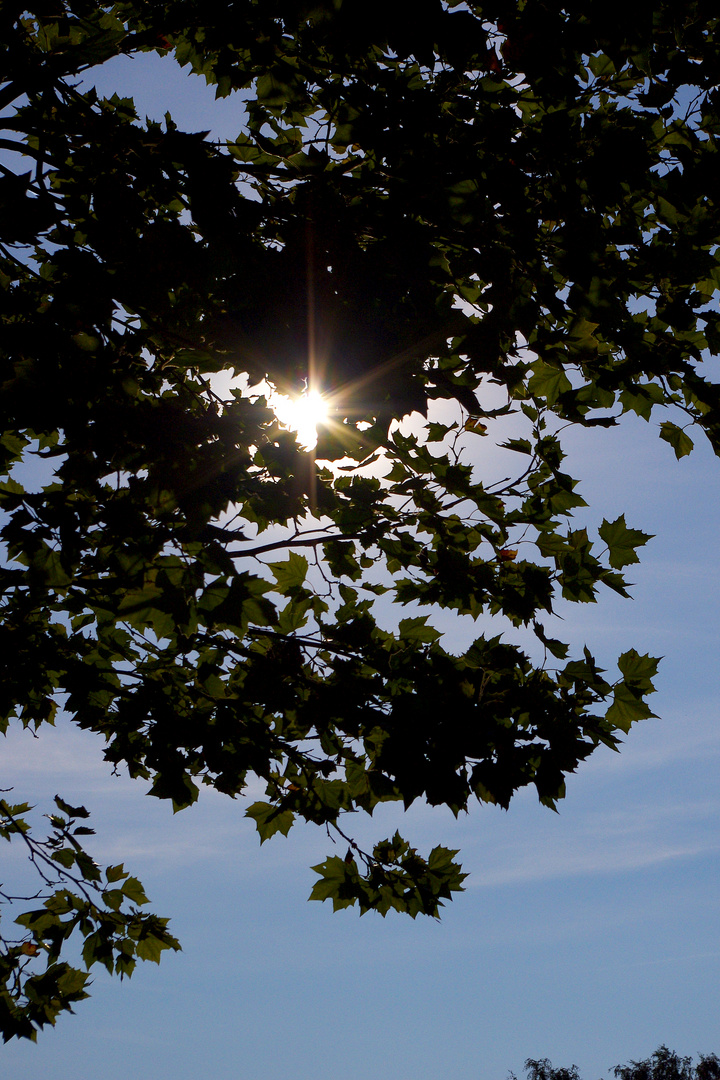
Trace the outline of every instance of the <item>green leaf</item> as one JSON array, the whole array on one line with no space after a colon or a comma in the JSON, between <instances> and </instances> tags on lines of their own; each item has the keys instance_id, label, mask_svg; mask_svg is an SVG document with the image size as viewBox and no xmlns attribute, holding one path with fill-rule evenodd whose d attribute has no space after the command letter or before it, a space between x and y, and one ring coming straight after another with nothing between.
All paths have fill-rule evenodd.
<instances>
[{"instance_id":1,"label":"green leaf","mask_svg":"<svg viewBox=\"0 0 720 1080\"><path fill-rule=\"evenodd\" d=\"M131 876L126 878L122 885L121 890L122 894L128 899L139 906L143 906L149 902L147 896L141 883L137 878Z\"/></svg>"},{"instance_id":2,"label":"green leaf","mask_svg":"<svg viewBox=\"0 0 720 1080\"><path fill-rule=\"evenodd\" d=\"M666 441L673 447L677 460L690 454L694 445L692 440L685 434L684 430L672 422L667 421L660 424L660 438Z\"/></svg>"},{"instance_id":3,"label":"green leaf","mask_svg":"<svg viewBox=\"0 0 720 1080\"><path fill-rule=\"evenodd\" d=\"M105 874L106 880L110 883L112 883L127 877L123 864L106 867Z\"/></svg>"},{"instance_id":4,"label":"green leaf","mask_svg":"<svg viewBox=\"0 0 720 1080\"><path fill-rule=\"evenodd\" d=\"M358 876L357 865L353 859L344 860L337 856L330 856L323 863L310 867L314 872L320 875L320 880L314 884L308 900L323 901L329 899L333 900L333 910L337 911L354 905L357 901L357 880Z\"/></svg>"},{"instance_id":5,"label":"green leaf","mask_svg":"<svg viewBox=\"0 0 720 1080\"><path fill-rule=\"evenodd\" d=\"M603 53L589 56L588 65L593 74L598 78L608 77L614 74L616 70L615 65L610 57Z\"/></svg>"},{"instance_id":6,"label":"green leaf","mask_svg":"<svg viewBox=\"0 0 720 1080\"><path fill-rule=\"evenodd\" d=\"M60 864L67 869L71 868L75 864L76 854L72 849L67 848L52 852L50 858L54 861Z\"/></svg>"},{"instance_id":7,"label":"green leaf","mask_svg":"<svg viewBox=\"0 0 720 1080\"><path fill-rule=\"evenodd\" d=\"M572 384L563 369L550 366L540 361L533 363L533 374L528 383L528 391L537 399L544 399L550 407L556 404L561 394L572 389Z\"/></svg>"},{"instance_id":8,"label":"green leaf","mask_svg":"<svg viewBox=\"0 0 720 1080\"><path fill-rule=\"evenodd\" d=\"M556 639L547 637L543 626L538 623L534 623L533 628L539 639L553 656L559 659L566 659L569 649L568 645Z\"/></svg>"},{"instance_id":9,"label":"green leaf","mask_svg":"<svg viewBox=\"0 0 720 1080\"><path fill-rule=\"evenodd\" d=\"M631 682L642 688L644 692L652 692L654 688L652 681L656 675L661 658L653 657L647 654L642 655L632 648L620 656L618 660L618 667L627 682Z\"/></svg>"},{"instance_id":10,"label":"green leaf","mask_svg":"<svg viewBox=\"0 0 720 1080\"><path fill-rule=\"evenodd\" d=\"M618 395L624 412L633 411L648 422L654 406L665 402L666 393L658 383L646 383L629 389L625 389Z\"/></svg>"},{"instance_id":11,"label":"green leaf","mask_svg":"<svg viewBox=\"0 0 720 1080\"><path fill-rule=\"evenodd\" d=\"M427 626L427 617L414 617L400 620L398 632L401 641L424 643L431 643L438 640L441 636L440 632L431 626Z\"/></svg>"},{"instance_id":12,"label":"green leaf","mask_svg":"<svg viewBox=\"0 0 720 1080\"><path fill-rule=\"evenodd\" d=\"M608 548L610 565L616 569L620 569L626 565L639 562L639 558L636 553L637 548L644 545L653 538L651 534L646 534L639 530L627 528L624 513L611 523L604 519L598 531L601 538L606 544Z\"/></svg>"},{"instance_id":13,"label":"green leaf","mask_svg":"<svg viewBox=\"0 0 720 1080\"><path fill-rule=\"evenodd\" d=\"M606 719L612 726L628 733L632 724L644 719L651 718L655 715L643 700L642 693L625 683L621 683L613 692L613 703L606 713Z\"/></svg>"},{"instance_id":14,"label":"green leaf","mask_svg":"<svg viewBox=\"0 0 720 1080\"><path fill-rule=\"evenodd\" d=\"M285 595L302 586L306 578L308 570L308 559L291 551L286 561L269 564L280 593Z\"/></svg>"},{"instance_id":15,"label":"green leaf","mask_svg":"<svg viewBox=\"0 0 720 1080\"><path fill-rule=\"evenodd\" d=\"M297 600L291 599L283 610L280 612L277 623L277 628L281 633L289 635L305 626L308 618L308 614L313 606L313 597L307 597Z\"/></svg>"},{"instance_id":16,"label":"green leaf","mask_svg":"<svg viewBox=\"0 0 720 1080\"><path fill-rule=\"evenodd\" d=\"M618 661L618 666L624 678L614 689L613 702L606 714L607 721L627 733L634 722L655 716L644 700L645 695L654 692L653 679L657 672L659 659L647 655L640 655L633 649L621 655Z\"/></svg>"},{"instance_id":17,"label":"green leaf","mask_svg":"<svg viewBox=\"0 0 720 1080\"><path fill-rule=\"evenodd\" d=\"M159 964L164 951L171 949L177 952L180 947L177 941L170 935L164 932L160 933L156 932L144 932L137 942L136 949L136 956L141 960L154 962ZM154 920L160 930L166 920Z\"/></svg>"},{"instance_id":18,"label":"green leaf","mask_svg":"<svg viewBox=\"0 0 720 1080\"><path fill-rule=\"evenodd\" d=\"M271 804L259 801L251 805L247 810L245 815L255 821L260 838L261 844L278 832L287 836L294 821L294 815L292 811L282 809Z\"/></svg>"},{"instance_id":19,"label":"green leaf","mask_svg":"<svg viewBox=\"0 0 720 1080\"><path fill-rule=\"evenodd\" d=\"M529 455L533 453L533 447L529 439L519 438L512 438L501 444L501 448L513 450L517 452Z\"/></svg>"},{"instance_id":20,"label":"green leaf","mask_svg":"<svg viewBox=\"0 0 720 1080\"><path fill-rule=\"evenodd\" d=\"M90 815L88 810L84 807L76 807L71 805L66 802L58 795L56 795L54 800L59 809L69 817L72 818L87 819Z\"/></svg>"}]
</instances>

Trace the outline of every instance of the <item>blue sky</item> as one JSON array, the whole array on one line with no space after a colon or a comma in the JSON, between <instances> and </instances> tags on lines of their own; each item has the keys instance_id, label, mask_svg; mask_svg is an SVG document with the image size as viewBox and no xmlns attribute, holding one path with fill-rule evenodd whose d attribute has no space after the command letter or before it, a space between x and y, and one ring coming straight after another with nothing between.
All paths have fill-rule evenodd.
<instances>
[{"instance_id":1,"label":"blue sky","mask_svg":"<svg viewBox=\"0 0 720 1080\"><path fill-rule=\"evenodd\" d=\"M470 879L441 922L340 912L306 900L316 876L308 869L332 847L323 832L309 825L261 847L241 804L205 790L197 807L174 817L139 784L108 775L98 738L63 724L39 737L13 731L6 742L3 786L14 784L17 797L47 803L56 792L91 809L98 834L90 849L103 863L123 858L182 941L184 952L140 967L126 984L97 973L91 999L32 1044L12 1042L1 1052L8 1080L88 1078L154 1080L279 1080L287 1077L356 1080L502 1080L529 1056L578 1065L584 1080L596 1080L615 1064L649 1055L662 1041L682 1053L720 1051L717 1005L720 967L720 732L718 707L720 464L705 444L681 463L657 436L657 426L631 417L618 431L579 432L567 438L573 472L590 507L577 520L594 526L625 511L628 524L656 535L631 571L634 599L626 602L608 592L597 605L563 609L563 628L576 649L586 642L606 665L629 646L664 657L652 706L661 717L635 728L620 755L602 749L572 777L558 816L542 808L530 792L518 795L507 814L485 806L455 823L450 814L414 807L404 820L396 808L384 808L373 823L357 821L357 835L383 836L397 826L425 851L437 842L460 848ZM167 108L189 128L233 136L242 126L242 105L233 100L217 103L200 80L189 78L168 60L145 59L115 64L99 85L135 95L139 111L160 118Z\"/></svg>"}]
</instances>

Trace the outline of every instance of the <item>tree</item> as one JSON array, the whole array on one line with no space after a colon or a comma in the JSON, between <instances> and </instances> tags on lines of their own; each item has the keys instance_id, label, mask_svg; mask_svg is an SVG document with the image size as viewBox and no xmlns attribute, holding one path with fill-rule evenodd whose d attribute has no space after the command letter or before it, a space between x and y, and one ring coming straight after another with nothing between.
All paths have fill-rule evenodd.
<instances>
[{"instance_id":1,"label":"tree","mask_svg":"<svg viewBox=\"0 0 720 1080\"><path fill-rule=\"evenodd\" d=\"M633 1061L624 1066L617 1065L612 1071L615 1077L621 1080L716 1080L720 1075L720 1060L715 1054L699 1055L697 1065L693 1066L692 1056L681 1057L662 1044L649 1058L639 1062ZM554 1068L547 1057L542 1059L528 1059L524 1065L529 1080L580 1080L577 1066Z\"/></svg>"},{"instance_id":2,"label":"tree","mask_svg":"<svg viewBox=\"0 0 720 1080\"><path fill-rule=\"evenodd\" d=\"M633 1061L628 1065L614 1067L613 1074L619 1080L716 1080L720 1075L720 1059L714 1054L700 1055L697 1065L693 1067L692 1056L681 1057L662 1044L648 1059L638 1062Z\"/></svg>"},{"instance_id":3,"label":"tree","mask_svg":"<svg viewBox=\"0 0 720 1080\"><path fill-rule=\"evenodd\" d=\"M569 425L613 427L623 413L664 417L658 431L679 458L690 452L693 424L718 447L718 387L707 376L705 358L717 351L720 211L711 196L718 126L718 18L707 3L587 3L578 13L550 0L371 4L261 0L226 3L60 1L5 5L2 12L2 354L3 720L41 729L61 706L80 726L105 736L107 762L145 780L177 810L195 801L201 783L238 797L252 774L266 782L266 800L248 807L262 841L303 818L335 832L349 848L319 865L313 896L343 907L433 915L463 884L454 851L438 846L425 858L397 834L364 851L344 829L345 815L390 800L448 805L456 815L476 799L505 806L528 783L550 808L564 795L564 778L600 744L615 748L634 722L647 717L657 660L631 649L610 676L545 631L557 599L591 603L602 586L627 596L623 571L649 537L619 518L601 523L595 540L568 520L583 501L564 466L560 433ZM129 975L133 958L177 946L162 922L138 913L145 896L120 867L102 877L77 840L83 810L59 802L48 841L32 841L22 807L2 805L4 837L39 845L58 870L65 911L53 895L19 917L26 938L4 942L4 1035L30 1035L78 998L82 971L59 985L60 946L75 929L85 938L85 959ZM247 123L230 144L137 117L132 101L81 89L78 76L115 55L167 52L225 94L247 97ZM270 408L272 387L291 395L320 389L332 411L313 451L303 448ZM498 633L452 653L421 609L499 617ZM473 447L495 435L517 467L511 478L494 484L473 463ZM17 465L31 460L48 474L41 491L20 483ZM34 973L38 956L50 958L52 993ZM507 625L530 632L524 649L502 635ZM143 917L153 947L137 948Z\"/></svg>"},{"instance_id":4,"label":"tree","mask_svg":"<svg viewBox=\"0 0 720 1080\"><path fill-rule=\"evenodd\" d=\"M548 1058L538 1059L532 1059L528 1058L525 1063L525 1070L529 1080L580 1080L579 1074L577 1066L573 1065L568 1068L562 1067L554 1068Z\"/></svg>"}]
</instances>

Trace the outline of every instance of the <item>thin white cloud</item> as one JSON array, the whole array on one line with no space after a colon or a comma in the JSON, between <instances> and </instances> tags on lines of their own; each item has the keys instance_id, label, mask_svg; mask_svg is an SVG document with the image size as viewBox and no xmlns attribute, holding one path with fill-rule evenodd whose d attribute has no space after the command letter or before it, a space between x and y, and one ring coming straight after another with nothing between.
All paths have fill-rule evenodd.
<instances>
[{"instance_id":1,"label":"thin white cloud","mask_svg":"<svg viewBox=\"0 0 720 1080\"><path fill-rule=\"evenodd\" d=\"M469 880L469 887L484 888L592 875L612 875L633 873L666 863L710 856L720 852L720 799L655 805L644 802L612 812L570 815L541 823L539 816L531 815L531 820L496 822L496 843L485 841L481 844L464 843L465 851L482 869Z\"/></svg>"},{"instance_id":2,"label":"thin white cloud","mask_svg":"<svg viewBox=\"0 0 720 1080\"><path fill-rule=\"evenodd\" d=\"M720 843L692 843L671 845L660 843L655 847L644 847L636 842L622 849L616 846L588 850L580 841L559 846L553 850L534 849L512 859L508 865L495 867L484 864L481 871L471 877L466 886L472 888L485 888L553 880L592 875L613 875L639 871L665 863L710 855L720 851Z\"/></svg>"},{"instance_id":3,"label":"thin white cloud","mask_svg":"<svg viewBox=\"0 0 720 1080\"><path fill-rule=\"evenodd\" d=\"M671 710L660 718L643 721L624 736L619 753L600 748L578 770L582 781L588 774L595 775L659 770L672 765L675 770L679 765L697 762L707 763L712 759L720 756L720 727L716 703L694 703L691 716L678 715ZM569 782L573 788L578 781L573 779ZM651 707L656 703L650 698Z\"/></svg>"}]
</instances>

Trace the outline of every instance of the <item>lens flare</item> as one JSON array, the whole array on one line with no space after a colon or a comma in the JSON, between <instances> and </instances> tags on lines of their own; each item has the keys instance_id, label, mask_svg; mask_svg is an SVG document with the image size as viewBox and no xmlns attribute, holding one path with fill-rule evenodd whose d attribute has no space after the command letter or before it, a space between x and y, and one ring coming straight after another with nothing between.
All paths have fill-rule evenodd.
<instances>
[{"instance_id":1,"label":"lens flare","mask_svg":"<svg viewBox=\"0 0 720 1080\"><path fill-rule=\"evenodd\" d=\"M329 413L328 403L319 391L313 389L307 391L295 398L291 398L276 392L271 395L269 403L280 423L296 432L298 442L307 450L313 449L317 443L317 428L328 421Z\"/></svg>"}]
</instances>

